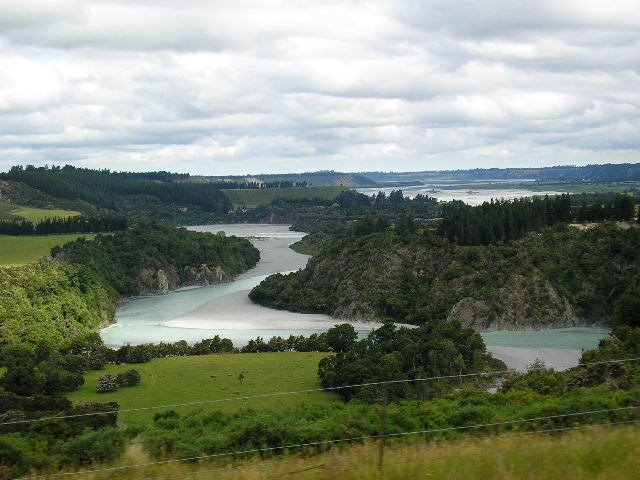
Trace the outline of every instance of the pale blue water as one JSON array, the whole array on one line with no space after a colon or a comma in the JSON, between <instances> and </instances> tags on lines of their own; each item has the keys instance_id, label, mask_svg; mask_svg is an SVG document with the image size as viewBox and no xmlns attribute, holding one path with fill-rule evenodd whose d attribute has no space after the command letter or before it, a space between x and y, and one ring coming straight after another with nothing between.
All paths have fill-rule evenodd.
<instances>
[{"instance_id":1,"label":"pale blue water","mask_svg":"<svg viewBox=\"0 0 640 480\"><path fill-rule=\"evenodd\" d=\"M597 347L600 340L608 336L610 332L610 329L583 327L577 327L573 328L565 328L542 330L531 330L486 332L481 334L487 346L517 347L530 348L536 348L581 349L592 349Z\"/></svg>"},{"instance_id":2,"label":"pale blue water","mask_svg":"<svg viewBox=\"0 0 640 480\"><path fill-rule=\"evenodd\" d=\"M212 300L234 292L249 290L260 283L267 275L243 279L228 283L181 290L162 295L129 299L116 310L116 324L102 330L101 336L105 344L113 345L168 342L183 340L192 343L224 333L218 330L170 328L161 324L191 312ZM247 340L256 336L249 336Z\"/></svg>"},{"instance_id":3,"label":"pale blue water","mask_svg":"<svg viewBox=\"0 0 640 480\"><path fill-rule=\"evenodd\" d=\"M276 335L287 338L291 335L309 335L322 332L342 321L321 315L312 316L268 309L254 305L244 296L236 292L247 292L268 276L262 274L301 268L306 262L305 257L290 250L287 245L302 237L302 233L288 231L288 225L220 225L197 227L189 227L195 230L215 232L222 230L229 234L248 237L266 237L279 240L276 244L256 240L255 245L261 249L262 259L258 267L242 275L240 279L229 283L181 290L164 295L131 299L122 304L116 311L116 324L100 331L105 344L116 346L127 344L171 342L182 340L192 343L218 335L232 340L236 346L243 346L251 339L260 336L266 340ZM488 346L573 349L595 348L600 340L608 335L609 330L596 328L567 328L535 331L507 331L482 333L482 337ZM232 328L227 321L224 328L209 329L166 327L163 323L191 314L210 302L217 306L211 316L233 317ZM354 326L362 337L377 325L354 322ZM251 320L251 328L240 325L245 320Z\"/></svg>"}]
</instances>

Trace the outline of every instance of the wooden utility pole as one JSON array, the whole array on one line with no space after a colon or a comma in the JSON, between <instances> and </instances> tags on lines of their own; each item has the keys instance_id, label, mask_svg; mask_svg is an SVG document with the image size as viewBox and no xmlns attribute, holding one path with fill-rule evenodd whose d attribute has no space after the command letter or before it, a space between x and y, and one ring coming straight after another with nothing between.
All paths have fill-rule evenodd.
<instances>
[{"instance_id":1,"label":"wooden utility pole","mask_svg":"<svg viewBox=\"0 0 640 480\"><path fill-rule=\"evenodd\" d=\"M380 473L380 478L384 478L383 466L384 468L384 461L385 439L387 419L388 388L388 383L383 383L383 394L381 414L381 426L379 436L379 447L378 466Z\"/></svg>"}]
</instances>

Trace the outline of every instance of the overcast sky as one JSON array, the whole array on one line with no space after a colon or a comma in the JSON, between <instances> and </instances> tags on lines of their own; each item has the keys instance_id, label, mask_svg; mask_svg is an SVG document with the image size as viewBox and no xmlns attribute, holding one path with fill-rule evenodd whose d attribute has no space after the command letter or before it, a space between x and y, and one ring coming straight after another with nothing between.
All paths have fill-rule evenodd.
<instances>
[{"instance_id":1,"label":"overcast sky","mask_svg":"<svg viewBox=\"0 0 640 480\"><path fill-rule=\"evenodd\" d=\"M70 164L117 170L166 170L216 175L268 172L406 170L640 162L640 2L611 0L407 1L292 0L288 1L107 0L67 1L0 0L0 171L16 164Z\"/></svg>"}]
</instances>

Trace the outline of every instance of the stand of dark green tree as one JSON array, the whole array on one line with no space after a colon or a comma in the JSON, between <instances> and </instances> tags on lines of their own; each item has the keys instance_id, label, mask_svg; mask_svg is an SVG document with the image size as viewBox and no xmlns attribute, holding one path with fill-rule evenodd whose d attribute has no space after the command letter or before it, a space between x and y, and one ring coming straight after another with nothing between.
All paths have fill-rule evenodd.
<instances>
[{"instance_id":1,"label":"stand of dark green tree","mask_svg":"<svg viewBox=\"0 0 640 480\"><path fill-rule=\"evenodd\" d=\"M341 238L328 240L302 270L287 275L277 274L268 277L250 292L250 298L257 303L274 308L307 313L323 313L342 318L392 318L398 322L419 324L448 318L456 304L467 298L459 307L458 314L473 320L475 313L485 322L475 328L490 328L494 324L506 328L517 323L522 328L545 328L575 324L609 324L613 316L613 306L628 284L638 284L640 264L640 228L619 228L614 224L606 224L583 230L562 224L544 228L535 235L499 245L462 246L450 242L426 226L411 229L388 225L384 220L365 222L365 228L355 225L351 233Z\"/></svg>"},{"instance_id":2,"label":"stand of dark green tree","mask_svg":"<svg viewBox=\"0 0 640 480\"><path fill-rule=\"evenodd\" d=\"M488 245L500 242L508 242L522 237L528 233L537 231L546 226L574 221L581 222L597 222L605 220L632 220L635 213L634 197L626 194L618 194L607 202L598 196L589 202L585 196L580 196L581 204L578 208L572 206L572 197L567 194L542 198L538 197L517 199L505 201L490 201L476 207L468 206L461 202L451 202L443 207L440 230L450 241L462 245Z\"/></svg>"},{"instance_id":3,"label":"stand of dark green tree","mask_svg":"<svg viewBox=\"0 0 640 480\"><path fill-rule=\"evenodd\" d=\"M192 181L188 175L172 174L166 172L122 173L73 167L67 165L61 168L12 167L9 172L0 174L0 179L18 181L58 198L74 200L78 199L103 209L118 212L124 212L131 209L131 203L138 204L138 210L143 209L148 202L154 200L169 205L186 208L194 207L210 213L226 214L231 207L230 202L221 190L221 184Z\"/></svg>"},{"instance_id":4,"label":"stand of dark green tree","mask_svg":"<svg viewBox=\"0 0 640 480\"><path fill-rule=\"evenodd\" d=\"M175 287L188 285L195 269L206 265L211 277L215 276L216 267L220 268L221 280L228 280L254 266L260 258L258 250L246 239L233 236L227 237L200 232L195 232L156 223L139 223L132 228L113 234L105 235L99 234L92 240L80 239L52 249L53 258L62 258L65 262L85 265L91 269L120 295L128 296L140 294L140 273L144 270L155 272L162 270L175 276Z\"/></svg>"},{"instance_id":5,"label":"stand of dark green tree","mask_svg":"<svg viewBox=\"0 0 640 480\"><path fill-rule=\"evenodd\" d=\"M111 232L127 229L128 223L125 217L105 215L101 216L88 217L82 216L75 216L64 218L46 218L38 222L34 223L30 221L21 219L0 219L0 234L13 235L41 235L75 233L84 233Z\"/></svg>"}]
</instances>

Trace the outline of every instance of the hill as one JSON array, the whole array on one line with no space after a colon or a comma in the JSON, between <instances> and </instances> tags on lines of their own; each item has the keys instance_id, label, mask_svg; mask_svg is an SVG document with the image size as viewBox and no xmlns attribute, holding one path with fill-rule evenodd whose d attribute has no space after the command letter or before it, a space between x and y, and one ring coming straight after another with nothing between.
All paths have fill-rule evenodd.
<instances>
[{"instance_id":1,"label":"hill","mask_svg":"<svg viewBox=\"0 0 640 480\"><path fill-rule=\"evenodd\" d=\"M138 224L124 231L98 235L93 238L71 236L74 240L52 249L53 260L43 260L37 264L0 268L0 289L4 294L0 300L0 344L15 343L45 343L57 348L79 336L93 332L100 326L107 326L113 319L116 301L124 296L159 293L184 286L225 282L256 264L260 253L248 240L235 237L225 237L155 224ZM25 245L36 240L42 246L56 238L55 243L61 243L58 236L45 237L9 237Z\"/></svg>"},{"instance_id":2,"label":"hill","mask_svg":"<svg viewBox=\"0 0 640 480\"><path fill-rule=\"evenodd\" d=\"M325 313L341 318L381 319L388 317L407 323L455 318L479 330L542 328L582 325L605 325L610 323L615 302L629 284L634 284L640 264L640 228L620 229L611 224L585 230L560 225L505 245L462 246L451 243L427 229L411 234L390 230L360 236L352 235L325 245L303 270L286 275L277 274L269 277L251 291L250 296L255 302L271 307L301 312Z\"/></svg>"},{"instance_id":3,"label":"hill","mask_svg":"<svg viewBox=\"0 0 640 480\"><path fill-rule=\"evenodd\" d=\"M640 163L632 164L598 164L583 166L560 166L536 168L499 168L433 171L409 172L364 172L360 173L380 185L391 182L438 182L455 181L459 182L470 181L489 181L493 180L512 181L555 182L572 182L576 183L591 182L611 182L640 181Z\"/></svg>"},{"instance_id":4,"label":"hill","mask_svg":"<svg viewBox=\"0 0 640 480\"><path fill-rule=\"evenodd\" d=\"M366 176L361 174L330 171L320 171L318 172L311 172L291 174L286 173L278 174L261 174L245 176L217 176L205 177L209 180L216 182L254 182L263 183L286 182L297 184L305 184L308 186L335 186L358 187L371 187L377 184Z\"/></svg>"}]
</instances>

